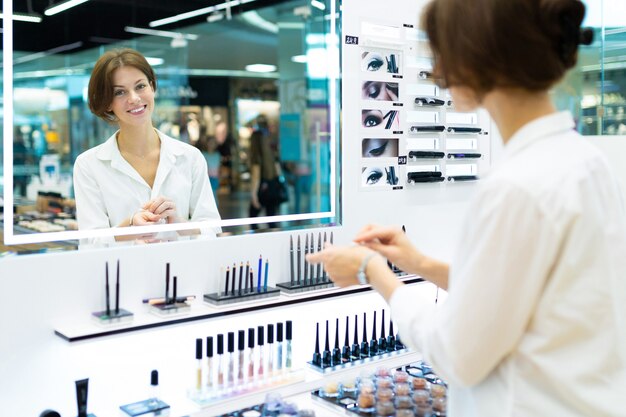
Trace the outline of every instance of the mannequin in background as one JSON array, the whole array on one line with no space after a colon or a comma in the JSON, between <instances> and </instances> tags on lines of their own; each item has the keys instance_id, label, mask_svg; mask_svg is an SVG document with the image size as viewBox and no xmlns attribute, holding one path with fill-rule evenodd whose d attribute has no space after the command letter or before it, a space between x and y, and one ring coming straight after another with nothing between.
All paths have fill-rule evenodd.
<instances>
[{"instance_id":1,"label":"mannequin in background","mask_svg":"<svg viewBox=\"0 0 626 417\"><path fill-rule=\"evenodd\" d=\"M400 228L367 226L353 239L359 246L332 247L307 257L311 263L323 262L330 276L340 287L366 280L389 302L404 343L418 350L449 385L448 416L500 417L543 416L623 416L626 385L626 215L618 184L603 154L576 133L571 114L555 111L549 91L577 61L578 44L590 44L592 32L580 28L586 9L580 0L433 0L425 8L421 23L429 38L434 58L433 74L441 86L449 88L457 111L469 111L484 107L497 125L504 143L502 159L482 180L467 210L466 220L450 265L418 252ZM450 292L444 304L435 312L432 298L418 288L406 288L387 266L386 258L408 273L415 273Z\"/></svg>"}]
</instances>

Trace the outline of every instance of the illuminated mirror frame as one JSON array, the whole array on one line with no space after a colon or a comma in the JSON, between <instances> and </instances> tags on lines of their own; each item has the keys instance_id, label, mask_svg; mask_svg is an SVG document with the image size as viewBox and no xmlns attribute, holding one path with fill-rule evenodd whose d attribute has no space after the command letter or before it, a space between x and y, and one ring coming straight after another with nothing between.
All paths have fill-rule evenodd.
<instances>
[{"instance_id":1,"label":"illuminated mirror frame","mask_svg":"<svg viewBox=\"0 0 626 417\"><path fill-rule=\"evenodd\" d=\"M337 138L339 129L337 117L338 105L337 92L337 81L339 77L339 50L340 44L336 29L338 13L335 0L330 0L330 42L327 46L327 54L329 62L328 82L329 86L329 113L330 135L329 142L330 156L329 160L330 168L330 211L324 212L219 220L130 227L116 227L105 229L97 229L72 231L14 234L13 195L13 128L14 124L13 99L13 0L3 0L3 106L4 128L3 132L4 150L4 243L8 245L61 241L152 233L183 230L200 229L210 227L225 227L263 223L321 219L334 219L337 215L337 164Z\"/></svg>"}]
</instances>

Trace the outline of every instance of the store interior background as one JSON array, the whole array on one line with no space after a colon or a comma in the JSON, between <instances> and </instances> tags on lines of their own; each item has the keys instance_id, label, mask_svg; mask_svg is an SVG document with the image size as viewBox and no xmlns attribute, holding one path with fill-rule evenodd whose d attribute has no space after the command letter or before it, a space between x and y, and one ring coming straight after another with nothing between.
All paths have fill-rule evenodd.
<instances>
[{"instance_id":1,"label":"store interior background","mask_svg":"<svg viewBox=\"0 0 626 417\"><path fill-rule=\"evenodd\" d=\"M273 260L272 283L287 277L289 236L303 235L304 230L290 230L273 233L256 233L204 241L189 241L75 252L69 251L14 257L15 245L2 249L6 255L0 259L0 294L12 295L1 306L0 375L11 375L0 382L7 415L34 415L48 407L62 411L65 416L75 411L74 380L90 377L90 410L117 410L118 405L141 399L150 369L159 368L163 397L173 404L186 404L185 391L193 378L193 341L197 337L293 318L297 322L295 346L300 363L308 358L312 345L311 330L317 322L385 306L377 294L319 302L305 300L289 307L178 325L70 344L53 334L55 328L72 320L87 318L92 311L101 308L103 264L121 261L123 281L122 306L139 311L141 297L161 294L165 262L171 262L174 272L181 277L180 293L200 294L213 290L220 264L258 258L259 252ZM626 143L619 134L625 106L626 30L623 21L624 7L619 0L587 1L590 12L587 23L597 28L595 43L582 51L580 64L554 93L560 107L574 112L579 130L604 149L619 170ZM358 155L358 143L342 143L341 225L323 229L334 232L337 243L349 244L356 231L367 222L392 223L405 222L410 239L428 254L448 261L469 200L476 184L465 184L447 189L445 195L432 187L404 192L368 193L360 192L347 174L360 168L352 156ZM149 36L119 43L132 47L143 41L158 45L163 55L180 54L156 67L164 92L175 91L171 113L176 115L181 130L187 108L209 108L236 126L235 100L241 98L278 103L279 114L301 113L299 108L289 109L282 98L281 81L287 66L298 64L301 72L296 86L316 82L303 75L309 64L293 63L289 54L278 62L278 71L265 76L248 74L207 76L220 67L199 67L191 64L209 43L208 39L189 41L184 48L171 48L172 39ZM31 73L14 83L16 88L32 88L42 93L53 90L60 101L45 99L43 108L22 103L23 113L35 120L46 121L47 128L41 132L50 153L60 155L62 175L71 172L70 154L81 152L71 144L80 137L92 137L94 145L108 137L109 130L89 114L83 96L89 70L102 49L94 48L88 51L67 51L22 63L37 72L38 66L50 62L55 69L84 64L84 74L73 76ZM211 85L227 77L227 106L193 102L192 83L196 77ZM411 12L390 9L388 19L399 21L418 12L416 2L410 1ZM305 165L316 158L306 153L314 136L303 133L299 140ZM178 89L169 89L166 67L188 69L186 77L170 77ZM35 164L22 164L29 185L38 181L39 167ZM241 162L236 193L245 193L247 167ZM381 13L372 6L357 11L375 20ZM54 114L67 123L66 133L61 133L61 126L52 124ZM238 137L236 155L245 155L245 142ZM307 100L298 102L307 110L310 93L300 92ZM77 125L78 133L73 134L71 120L87 121ZM281 148L285 139L282 124L278 129ZM33 51L16 51L16 58L31 55ZM240 57L250 56L255 51L234 51ZM258 28L255 37L271 36ZM84 8L104 3L93 1L83 4ZM379 0L357 0L370 6ZM27 10L26 2L14 2L15 12L20 4ZM497 160L495 133L492 157ZM268 96L261 95L267 88L276 90ZM168 109L168 102L158 103L158 108ZM80 100L73 109L70 96ZM194 2L194 7L204 7L206 2ZM220 43L220 54L230 50ZM195 41L199 45L195 53L190 52ZM90 54L86 60L78 60L80 54ZM239 98L234 91L248 91ZM271 2L274 8L287 2ZM276 53L276 42L268 48ZM626 185L626 171L620 177ZM205 23L199 28L221 23ZM283 29L278 24L278 38ZM219 196L230 196L224 190ZM310 5L303 1L296 5Z\"/></svg>"}]
</instances>

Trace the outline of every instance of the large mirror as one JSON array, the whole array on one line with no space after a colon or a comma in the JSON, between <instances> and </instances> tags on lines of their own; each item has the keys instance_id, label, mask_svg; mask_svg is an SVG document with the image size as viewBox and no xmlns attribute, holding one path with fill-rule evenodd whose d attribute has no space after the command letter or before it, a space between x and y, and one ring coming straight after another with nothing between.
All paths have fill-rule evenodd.
<instances>
[{"instance_id":1,"label":"large mirror","mask_svg":"<svg viewBox=\"0 0 626 417\"><path fill-rule=\"evenodd\" d=\"M235 233L338 222L338 195L339 35L339 6L337 1L284 0L176 1L152 0L31 0L23 1L3 0L3 169L4 243L12 244L93 238L142 234L171 233L175 235ZM123 120L110 124L92 114L88 105L88 84L95 62L104 53L115 48L132 48L144 55L156 74L157 86L150 118L161 147L156 157L157 171L151 182L122 146L118 131ZM134 208L148 210L144 204L161 197L173 200L179 212L139 227ZM177 157L188 156L193 168L160 172L170 151ZM147 190L138 197L115 177L123 171ZM174 173L194 176L165 186ZM259 188L277 188L259 203ZM109 171L93 168L105 158ZM201 210L220 214L199 216ZM125 227L134 218L133 227Z\"/></svg>"}]
</instances>

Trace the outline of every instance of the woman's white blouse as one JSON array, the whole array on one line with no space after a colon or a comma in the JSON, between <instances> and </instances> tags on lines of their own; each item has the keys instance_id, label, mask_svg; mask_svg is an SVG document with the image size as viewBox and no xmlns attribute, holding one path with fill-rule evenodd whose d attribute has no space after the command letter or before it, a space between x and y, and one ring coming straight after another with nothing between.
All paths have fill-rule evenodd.
<instances>
[{"instance_id":1,"label":"woman's white blouse","mask_svg":"<svg viewBox=\"0 0 626 417\"><path fill-rule=\"evenodd\" d=\"M86 151L78 156L74 165L74 188L79 229L91 229L115 227L135 213L147 202L159 196L163 196L175 202L178 216L190 221L197 221L220 218L209 180L206 162L200 151L192 146L177 140L157 131L161 141L160 158L153 187L149 186L139 174L122 156L117 145L116 134L112 135L106 142Z\"/></svg>"},{"instance_id":2,"label":"woman's white blouse","mask_svg":"<svg viewBox=\"0 0 626 417\"><path fill-rule=\"evenodd\" d=\"M419 350L438 373L450 383L449 415L485 417L532 416L626 416L626 215L618 184L599 151L576 133L570 113L557 113L532 122L518 131L505 147L502 160L483 181L475 198L469 207L458 247L450 266L449 293L444 304L433 309L433 299L425 300L415 289L403 288L394 292L390 304L403 341Z\"/></svg>"}]
</instances>

